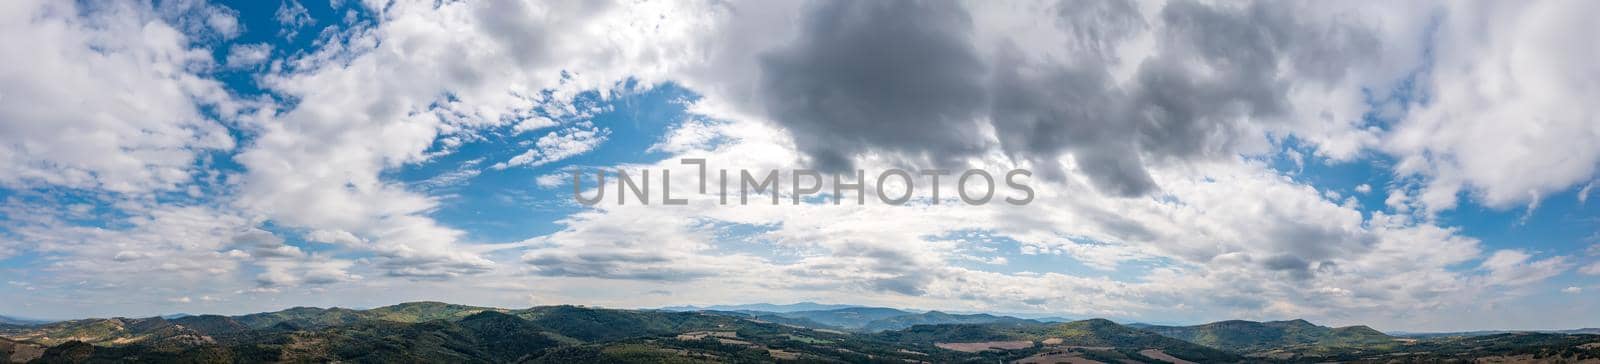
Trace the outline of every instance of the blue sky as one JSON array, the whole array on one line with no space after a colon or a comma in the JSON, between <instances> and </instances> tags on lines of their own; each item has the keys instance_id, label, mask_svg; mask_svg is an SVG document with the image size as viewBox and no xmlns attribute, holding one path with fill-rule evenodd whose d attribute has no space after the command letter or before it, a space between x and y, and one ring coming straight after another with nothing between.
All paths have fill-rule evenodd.
<instances>
[{"instance_id":1,"label":"blue sky","mask_svg":"<svg viewBox=\"0 0 1600 364\"><path fill-rule=\"evenodd\" d=\"M622 307L811 301L959 311L989 311L1175 323L1290 318L1409 331L1597 326L1586 314L1600 308L1600 209L1588 201L1600 162L1600 125L1589 106L1599 74L1582 59L1595 45L1565 39L1592 30L1581 3L1500 4L1411 3L1362 8L1340 4L1199 4L1184 2L1013 3L818 2L601 4L532 2L178 1L106 4L21 1L5 10L0 103L0 273L6 284L0 314L47 318L200 312L243 313L305 305L367 307L418 299L511 307L564 303ZM929 180L917 180L911 205L835 205L818 196L799 204L720 205L713 194L700 194L683 158L705 158L712 170L790 171L815 168L824 172L945 169L1030 170L1038 198L1025 206L961 204L946 178L941 201L928 198ZM686 196L690 206L576 204L569 173L620 170L636 175L672 170L673 196Z\"/></svg>"}]
</instances>

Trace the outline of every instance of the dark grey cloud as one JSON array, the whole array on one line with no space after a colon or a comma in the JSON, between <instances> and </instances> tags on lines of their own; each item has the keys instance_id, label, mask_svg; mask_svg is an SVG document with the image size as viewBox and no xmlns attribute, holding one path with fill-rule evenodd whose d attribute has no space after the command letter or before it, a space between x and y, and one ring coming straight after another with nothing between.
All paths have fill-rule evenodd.
<instances>
[{"instance_id":1,"label":"dark grey cloud","mask_svg":"<svg viewBox=\"0 0 1600 364\"><path fill-rule=\"evenodd\" d=\"M833 249L831 256L825 259L816 259L785 267L785 274L796 277L807 277L819 280L785 284L785 288L820 290L853 289L876 292L890 292L910 296L920 296L927 293L927 286L942 278L958 278L945 273L938 264L917 257L912 252L863 243L845 243Z\"/></svg>"},{"instance_id":2,"label":"dark grey cloud","mask_svg":"<svg viewBox=\"0 0 1600 364\"><path fill-rule=\"evenodd\" d=\"M1248 138L1259 138L1260 127L1248 123L1281 123L1288 115L1287 91L1296 84L1337 81L1360 55L1378 49L1375 35L1347 24L1298 24L1288 4L1268 3L1212 6L1186 1L1172 2L1150 18L1161 26L1153 28L1129 1L1063 2L1056 24L1065 35L1068 61L1021 56L1027 44L977 45L973 38L973 24L964 9L952 4L909 1L824 2L810 11L795 42L762 58L762 99L769 116L793 133L799 148L822 170L847 169L852 158L868 152L889 153L909 162L948 165L987 151L984 122L992 126L1002 151L1013 160L1030 162L1043 178L1062 178L1058 157L1069 155L1100 192L1121 196L1141 196L1159 188L1146 170L1149 165L1231 157ZM1142 60L1129 80L1117 82L1112 74L1115 46L1145 29L1155 29L1156 54Z\"/></svg>"},{"instance_id":3,"label":"dark grey cloud","mask_svg":"<svg viewBox=\"0 0 1600 364\"><path fill-rule=\"evenodd\" d=\"M1042 178L1060 179L1064 168L1056 159L1063 153L1073 153L1074 160L1090 177L1093 184L1103 192L1119 195L1142 194L1154 188L1155 183L1144 169L1138 148L1129 138L1138 131L1139 125L1124 119L1127 95L1113 84L1108 70L1099 66L1034 66L1023 64L1012 51L1007 50L997 59L1000 65L994 79L996 96L989 112L1003 151L1014 160L1031 162Z\"/></svg>"},{"instance_id":4,"label":"dark grey cloud","mask_svg":"<svg viewBox=\"0 0 1600 364\"><path fill-rule=\"evenodd\" d=\"M286 244L283 239L267 231L252 228L236 233L232 239L232 246L249 252L254 258L295 258L304 255L298 248Z\"/></svg>"},{"instance_id":5,"label":"dark grey cloud","mask_svg":"<svg viewBox=\"0 0 1600 364\"><path fill-rule=\"evenodd\" d=\"M529 13L528 4L520 1L502 0L491 0L483 3L474 13L475 23L485 33L490 35L508 51L510 57L524 67L545 61L540 51L550 48L546 36L551 33L541 23L526 21Z\"/></svg>"},{"instance_id":6,"label":"dark grey cloud","mask_svg":"<svg viewBox=\"0 0 1600 364\"><path fill-rule=\"evenodd\" d=\"M1336 225L1330 225L1317 221L1293 221L1285 219L1264 227L1260 239L1276 250L1290 253L1303 258L1313 260L1325 260L1365 253L1377 242L1375 237L1363 232Z\"/></svg>"},{"instance_id":7,"label":"dark grey cloud","mask_svg":"<svg viewBox=\"0 0 1600 364\"><path fill-rule=\"evenodd\" d=\"M1056 25L1072 37L1067 41L1074 42L1075 48L1088 54L1108 59L1115 58L1114 51L1115 46L1148 26L1141 17L1136 5L1132 1L1118 0L1095 0L1083 1L1064 1L1057 4Z\"/></svg>"},{"instance_id":8,"label":"dark grey cloud","mask_svg":"<svg viewBox=\"0 0 1600 364\"><path fill-rule=\"evenodd\" d=\"M1303 280L1310 277L1310 263L1298 257L1291 255L1278 255L1265 259L1262 263L1264 267L1270 270L1287 272L1294 278L1298 280Z\"/></svg>"},{"instance_id":9,"label":"dark grey cloud","mask_svg":"<svg viewBox=\"0 0 1600 364\"><path fill-rule=\"evenodd\" d=\"M959 4L944 2L890 1L827 1L811 9L794 44L761 57L761 88L765 109L793 133L797 146L820 169L835 171L847 169L856 155L874 149L917 158L931 158L935 161L979 153L987 146L970 135L987 100L984 82L985 67L971 39L972 22Z\"/></svg>"},{"instance_id":10,"label":"dark grey cloud","mask_svg":"<svg viewBox=\"0 0 1600 364\"><path fill-rule=\"evenodd\" d=\"M569 253L546 251L524 257L524 262L534 267L536 274L547 276L584 277L660 281L684 281L714 275L711 271L689 267L674 267L675 263L666 256L645 252L624 252L620 251Z\"/></svg>"},{"instance_id":11,"label":"dark grey cloud","mask_svg":"<svg viewBox=\"0 0 1600 364\"><path fill-rule=\"evenodd\" d=\"M492 269L492 263L455 257L432 255L415 255L397 254L393 252L379 252L379 257L375 258L376 266L388 276L419 280L441 280L461 276L485 273Z\"/></svg>"}]
</instances>

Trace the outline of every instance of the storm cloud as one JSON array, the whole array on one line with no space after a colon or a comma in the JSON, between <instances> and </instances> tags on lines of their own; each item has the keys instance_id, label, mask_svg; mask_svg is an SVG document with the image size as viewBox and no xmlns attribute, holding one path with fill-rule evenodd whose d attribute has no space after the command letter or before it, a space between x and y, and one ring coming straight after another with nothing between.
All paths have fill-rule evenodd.
<instances>
[{"instance_id":1,"label":"storm cloud","mask_svg":"<svg viewBox=\"0 0 1600 364\"><path fill-rule=\"evenodd\" d=\"M910 1L887 2L825 2L811 9L793 43L766 54L762 61L761 101L770 118L791 132L799 149L820 169L837 171L850 168L853 159L871 154L912 163L937 163L941 168L983 155L996 146L1013 161L1031 163L1044 178L1062 179L1066 167L1059 162L1065 156L1084 172L1098 192L1120 196L1142 196L1159 188L1146 170L1150 164L1230 157L1239 152L1238 144L1259 140L1291 113L1287 95L1291 87L1333 82L1341 79L1360 53L1377 48L1377 38L1353 24L1297 24L1286 5L1256 4L1239 7L1217 7L1179 0L1147 16L1128 2L1104 1L1061 4L1055 29L1065 34L1071 53L1044 59L1028 49L1047 45L1011 42L979 44L968 11L955 5ZM1117 48L1145 30L1157 45L1153 54L1137 59L1122 59ZM1131 62L1132 75L1118 75L1121 62Z\"/></svg>"},{"instance_id":2,"label":"storm cloud","mask_svg":"<svg viewBox=\"0 0 1600 364\"><path fill-rule=\"evenodd\" d=\"M970 38L972 25L964 10L952 3L901 1L871 2L834 1L815 7L805 19L801 37L792 46L767 54L761 61L763 73L762 90L766 108L793 133L798 147L821 169L833 171L848 169L854 156L868 151L884 151L931 158L935 162L982 152L985 144L970 136L987 98L984 82L984 67Z\"/></svg>"}]
</instances>

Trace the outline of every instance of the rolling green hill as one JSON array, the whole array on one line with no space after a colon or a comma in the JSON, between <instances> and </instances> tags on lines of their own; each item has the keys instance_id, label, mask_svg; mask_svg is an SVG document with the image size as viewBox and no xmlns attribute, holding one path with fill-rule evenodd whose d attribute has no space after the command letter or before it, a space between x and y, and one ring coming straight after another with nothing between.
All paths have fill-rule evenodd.
<instances>
[{"instance_id":1,"label":"rolling green hill","mask_svg":"<svg viewBox=\"0 0 1600 364\"><path fill-rule=\"evenodd\" d=\"M183 345L158 345L162 340L131 341L123 343L68 341L45 350L40 362L345 362L368 363L414 362L484 363L532 362L564 363L579 362L769 362L785 358L864 362L877 358L908 358L915 355L897 352L897 348L852 339L844 335L704 313L618 310L565 306L538 307L524 310L481 310L463 317L446 313L460 308L437 306L412 317L449 317L412 323L382 319L389 316L362 312L360 316L372 318L349 324L324 326L312 329L285 330L280 323L222 340L193 341ZM230 331L239 328L224 316L196 316L192 319ZM165 327L189 330L169 321ZM296 313L312 312L295 308ZM117 319L95 320L108 323Z\"/></svg>"},{"instance_id":2,"label":"rolling green hill","mask_svg":"<svg viewBox=\"0 0 1600 364\"><path fill-rule=\"evenodd\" d=\"M439 302L423 301L425 302L410 302L366 310L361 312L364 317L375 319L400 322L421 322L435 320L451 320L458 319L484 311L499 310L490 308L451 304Z\"/></svg>"},{"instance_id":3,"label":"rolling green hill","mask_svg":"<svg viewBox=\"0 0 1600 364\"><path fill-rule=\"evenodd\" d=\"M26 329L7 333L6 337L15 340L32 342L47 345L54 345L74 341L80 341L92 344L103 344L107 345L146 342L153 345L165 342L180 344L185 341L204 340L204 334L158 317L138 319L122 318L71 320L30 327Z\"/></svg>"},{"instance_id":4,"label":"rolling green hill","mask_svg":"<svg viewBox=\"0 0 1600 364\"><path fill-rule=\"evenodd\" d=\"M0 338L0 363L20 363L27 362L40 356L46 348L44 345L33 343Z\"/></svg>"},{"instance_id":5,"label":"rolling green hill","mask_svg":"<svg viewBox=\"0 0 1600 364\"><path fill-rule=\"evenodd\" d=\"M349 324L359 322L368 318L360 311L341 308L333 308L295 307L286 310L237 316L233 318L247 326L257 329L278 326L288 329L311 328Z\"/></svg>"},{"instance_id":6,"label":"rolling green hill","mask_svg":"<svg viewBox=\"0 0 1600 364\"><path fill-rule=\"evenodd\" d=\"M980 324L919 325L903 330L882 332L874 336L884 341L894 342L924 350L938 350L938 343L1011 342L1022 341L1035 343L1038 347L1034 351L1091 347L1094 351L1115 352L1128 359L1138 361L1141 356L1134 353L1146 349L1157 349L1176 357L1199 362L1213 362L1239 360L1238 356L1219 350L1131 328L1103 319L1091 319L1063 323L1051 324L1032 322Z\"/></svg>"},{"instance_id":7,"label":"rolling green hill","mask_svg":"<svg viewBox=\"0 0 1600 364\"><path fill-rule=\"evenodd\" d=\"M1064 345L1099 347L1130 348L1149 348L1158 349L1175 357L1198 362L1217 362L1238 360L1237 356L1212 348L1146 331L1131 328L1103 319L1089 319L1045 326L1044 330L1030 331L1042 340L1050 338L1061 338Z\"/></svg>"},{"instance_id":8,"label":"rolling green hill","mask_svg":"<svg viewBox=\"0 0 1600 364\"><path fill-rule=\"evenodd\" d=\"M232 335L251 331L253 328L232 317L216 315L198 315L196 316L188 316L168 321L174 324L179 325L212 337Z\"/></svg>"},{"instance_id":9,"label":"rolling green hill","mask_svg":"<svg viewBox=\"0 0 1600 364\"><path fill-rule=\"evenodd\" d=\"M1398 341L1365 327L1327 328L1300 321L1265 322L1231 321L1188 327L1140 326L1136 328L1101 319L1051 323L987 315L954 315L937 312L895 315L883 309L821 314L836 324L854 315L853 327L868 328L909 325L902 329L852 333L804 328L738 312L682 312L608 309L576 306L547 306L513 310L429 302L416 302L365 310L296 307L283 311L236 316L202 315L174 318L119 318L74 320L0 332L0 363L32 360L39 363L130 362L248 363L269 362L343 362L558 363L853 362L1047 362L1071 360L1078 362L1160 363L1173 358L1197 362L1295 362L1328 361L1383 362L1392 360L1442 362L1475 360L1570 361L1600 359L1600 336L1527 333ZM956 323L965 320L994 322Z\"/></svg>"},{"instance_id":10,"label":"rolling green hill","mask_svg":"<svg viewBox=\"0 0 1600 364\"><path fill-rule=\"evenodd\" d=\"M1272 358L1284 361L1352 362L1363 363L1397 362L1418 363L1478 362L1483 363L1587 363L1600 362L1600 335L1520 332L1463 337L1450 337L1403 341L1399 344L1383 348L1351 347L1319 347L1297 346L1277 349L1251 355L1260 358Z\"/></svg>"},{"instance_id":11,"label":"rolling green hill","mask_svg":"<svg viewBox=\"0 0 1600 364\"><path fill-rule=\"evenodd\" d=\"M1237 320L1231 320L1192 326L1144 326L1143 330L1214 348L1243 353L1262 351L1293 346L1386 348L1399 344L1394 338L1365 326L1357 326L1334 328L1319 326L1303 320L1258 322Z\"/></svg>"}]
</instances>

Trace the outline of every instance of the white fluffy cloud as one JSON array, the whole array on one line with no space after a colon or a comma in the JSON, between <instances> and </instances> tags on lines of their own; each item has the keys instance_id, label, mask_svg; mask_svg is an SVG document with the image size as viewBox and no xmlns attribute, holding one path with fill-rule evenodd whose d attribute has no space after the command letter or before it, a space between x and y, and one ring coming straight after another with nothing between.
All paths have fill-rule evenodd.
<instances>
[{"instance_id":1,"label":"white fluffy cloud","mask_svg":"<svg viewBox=\"0 0 1600 364\"><path fill-rule=\"evenodd\" d=\"M520 166L537 167L589 152L605 141L609 135L609 129L601 128L596 128L591 125L585 125L581 127L575 127L547 134L536 141L534 149L529 149L505 162L494 164L492 168L498 170ZM519 129L523 124L518 124Z\"/></svg>"},{"instance_id":2,"label":"white fluffy cloud","mask_svg":"<svg viewBox=\"0 0 1600 364\"><path fill-rule=\"evenodd\" d=\"M289 225L349 234L367 243L356 246L382 255L388 275L439 278L486 272L494 263L461 246L463 231L441 225L426 215L440 203L434 198L378 178L383 170L429 160L439 139L455 135L470 136L484 128L507 125L514 120L538 120L537 113L564 115L582 112L569 106L572 96L599 83L562 80L560 60L613 60L614 53L588 54L589 46L579 47L566 37L521 27L580 28L623 10L601 5L551 3L500 2L435 4L402 2L378 10L379 25L355 25L328 39L329 45L316 52L290 61L291 70L267 77L269 88L302 101L289 110L250 125L261 135L236 158L249 169L242 187L241 206ZM547 163L585 151L605 139L604 129L569 129L540 139L538 155L529 155L524 163ZM540 92L545 90L557 90L551 97Z\"/></svg>"},{"instance_id":3,"label":"white fluffy cloud","mask_svg":"<svg viewBox=\"0 0 1600 364\"><path fill-rule=\"evenodd\" d=\"M1248 160L1228 157L1206 162L1150 165L1147 169L1162 190L1154 199L1108 199L1086 186L1083 165L1064 160L1068 183L1049 188L1068 197L1043 196L1031 207L1013 212L928 208L872 208L760 207L683 209L611 206L567 220L567 231L529 241L537 248L522 257L540 275L618 279L716 279L792 289L857 290L852 295L899 302L960 301L987 308L1042 309L1073 307L1084 313L1119 314L1148 313L1173 307L1254 317L1312 316L1346 321L1356 317L1404 320L1414 325L1453 325L1441 316L1391 314L1399 307L1438 312L1477 309L1475 296L1539 283L1572 267L1565 256L1534 257L1523 251L1501 250L1485 256L1483 244L1453 229L1409 216L1413 206L1437 211L1452 206L1427 199L1438 193L1408 185L1390 191L1395 214L1368 213ZM1274 135L1292 134L1314 145L1317 155L1339 163L1373 149L1400 157L1399 175L1420 174L1429 187L1454 178L1433 168L1455 162L1445 149L1414 153L1406 142L1444 143L1451 139L1407 138L1432 108L1445 108L1429 83L1445 78L1442 55L1423 51L1469 33L1459 29L1429 31L1428 15L1462 5L1404 4L1378 11L1320 3L1296 11L1352 17L1313 18L1300 25L1326 30L1339 20L1368 18L1347 25L1370 30L1375 44L1358 59L1337 59L1338 53L1318 54L1285 72L1337 76L1319 84L1300 83L1292 74L1284 95L1290 111L1278 124L1268 120L1233 138L1237 152L1271 154ZM1148 34L1106 39L1093 22L1056 29L1074 41L1054 50L1055 38L1035 39L1048 32L1005 31L1007 25L1041 22L1029 16L1046 12L1024 6L969 4L979 41L1014 41L1030 44L1023 56L1035 62L1085 62L1064 56L1081 47L1109 48L1112 79L1131 77L1141 61L1151 58ZM1144 261L1163 266L1132 282L1057 273L1006 274L951 267L967 246L934 236L977 228L1018 241L1028 253L1066 255L1092 268L1107 271ZM685 141L707 139L708 132L689 124L669 134L673 152L749 168L781 168L803 158L783 131L737 122L719 131L744 137L745 142L719 147ZM716 48L710 60L728 75L689 74L684 82L720 106L723 119L758 122L769 117L746 92L760 68L728 54L763 54ZM756 236L780 254L762 266L723 269L719 275L673 267L722 266L714 261L752 258L721 256L717 237L627 234L645 223L651 231L694 231L721 223L777 227ZM1586 180L1593 171L1564 169L1578 178L1548 179L1531 172L1517 177L1550 185L1509 201L1527 201ZM1429 98L1400 100L1403 81L1420 72L1418 83ZM861 153L857 165L892 167L894 155ZM1147 25L1161 29L1160 4L1138 4ZM1386 125L1370 125L1364 116L1370 111L1395 120ZM694 174L670 158L655 168L679 168L674 177ZM1496 125L1559 126L1520 118ZM1423 170L1413 169L1415 155L1435 156ZM1487 191L1500 182L1480 180L1465 185ZM989 153L980 164L1006 166L1003 158ZM1556 158L1560 147L1524 146ZM790 36L781 31L762 42L781 45ZM1482 57L1461 57L1447 62L1480 63ZM666 246L671 253L649 254L648 246ZM1395 114L1392 104L1404 104L1410 114ZM1482 259L1477 271L1458 268ZM1553 99L1550 104L1575 104L1577 100ZM729 21L730 30L748 26L740 21ZM1482 193L1487 205L1504 206ZM742 35L725 41L735 42L758 36ZM749 21L764 21L757 10Z\"/></svg>"},{"instance_id":4,"label":"white fluffy cloud","mask_svg":"<svg viewBox=\"0 0 1600 364\"><path fill-rule=\"evenodd\" d=\"M769 206L767 201L748 206L721 206L716 195L698 195L694 168L670 158L647 169L673 169L673 197L688 197L691 207L607 204L564 220L567 230L527 241L533 248L521 258L534 276L656 281L716 281L718 287L748 285L905 305L926 304L969 309L1054 312L1083 315L1262 318L1304 316L1335 320L1390 318L1397 308L1423 309L1474 304L1473 296L1493 286L1518 286L1545 279L1565 268L1563 258L1535 260L1522 252L1500 251L1486 259L1483 272L1459 272L1450 267L1483 257L1481 243L1449 229L1383 213L1369 217L1256 164L1214 163L1199 169L1155 170L1167 194L1162 199L1124 199L1097 195L1085 185L1035 182L1041 196L1028 206L968 206L949 201L941 205L888 206L871 201L865 206L813 204ZM1053 272L1001 273L958 267L968 249L993 247L995 239L1015 240L1020 246L1003 253L1060 256L1106 271L1137 264L1160 265L1132 280ZM713 169L783 169L799 152L780 149L783 133L754 122L724 129L733 142L683 155L711 160ZM728 225L760 227L757 234L729 240ZM757 256L725 253L753 247L773 254ZM1440 325L1436 318L1409 318L1416 325ZM968 231L984 231L981 238L957 237ZM889 166L867 163L867 170Z\"/></svg>"},{"instance_id":5,"label":"white fluffy cloud","mask_svg":"<svg viewBox=\"0 0 1600 364\"><path fill-rule=\"evenodd\" d=\"M225 63L228 67L241 68L251 67L262 64L270 58L273 47L269 44L263 43L257 44L237 44L230 47L226 59Z\"/></svg>"},{"instance_id":6,"label":"white fluffy cloud","mask_svg":"<svg viewBox=\"0 0 1600 364\"><path fill-rule=\"evenodd\" d=\"M1516 250L1500 250L1491 255L1483 261L1482 268L1489 271L1487 278L1490 284L1513 287L1518 287L1537 282L1556 275L1570 267L1565 257L1558 257L1535 261L1530 261L1531 256L1524 252Z\"/></svg>"},{"instance_id":7,"label":"white fluffy cloud","mask_svg":"<svg viewBox=\"0 0 1600 364\"><path fill-rule=\"evenodd\" d=\"M263 78L268 89L300 101L292 107L249 120L246 128L258 136L234 158L246 167L237 205L288 226L352 236L364 243L351 246L381 255L379 266L390 275L423 278L443 278L488 272L495 265L461 240L465 232L440 224L426 215L440 205L436 198L379 178L383 171L425 161L449 150L438 147L444 139L471 138L486 129L511 125L516 132L541 129L554 120L581 119L593 111L573 102L581 92L594 91L607 98L620 82L632 79L648 86L695 57L696 45L687 42L705 31L704 14L672 3L650 3L631 6L584 2L491 1L474 3L400 2L368 10L376 13L378 24L352 24L320 41L326 44L316 51L287 61L285 70ZM589 151L607 138L609 130L579 122L540 138L533 149L500 165L543 165ZM307 24L296 16L296 3L287 3L280 19L296 26Z\"/></svg>"},{"instance_id":8,"label":"white fluffy cloud","mask_svg":"<svg viewBox=\"0 0 1600 364\"><path fill-rule=\"evenodd\" d=\"M154 10L131 3L83 3L28 0L7 2L0 11L0 51L7 55L0 71L0 184L15 188L55 186L133 193L172 189L194 178L198 153L234 148L234 141L221 124L200 112L201 106L215 106L225 115L238 109L219 83L196 73L212 64L209 52L192 44L190 36L160 20Z\"/></svg>"},{"instance_id":9,"label":"white fluffy cloud","mask_svg":"<svg viewBox=\"0 0 1600 364\"><path fill-rule=\"evenodd\" d=\"M1600 54L1600 46L1580 35L1600 31L1585 15L1600 10L1595 3L1579 1L1478 4L1452 3L1442 8L1437 27L1430 36L1432 56L1428 61L1428 73L1417 81L1418 89L1408 106L1413 109L1386 134L1378 147L1401 158L1395 172L1428 177L1419 197L1431 209L1444 210L1456 207L1463 192L1485 205L1501 208L1533 203L1551 194L1592 180L1600 160L1600 120L1592 100L1600 96L1592 85L1600 79L1600 72L1587 61Z\"/></svg>"}]
</instances>

